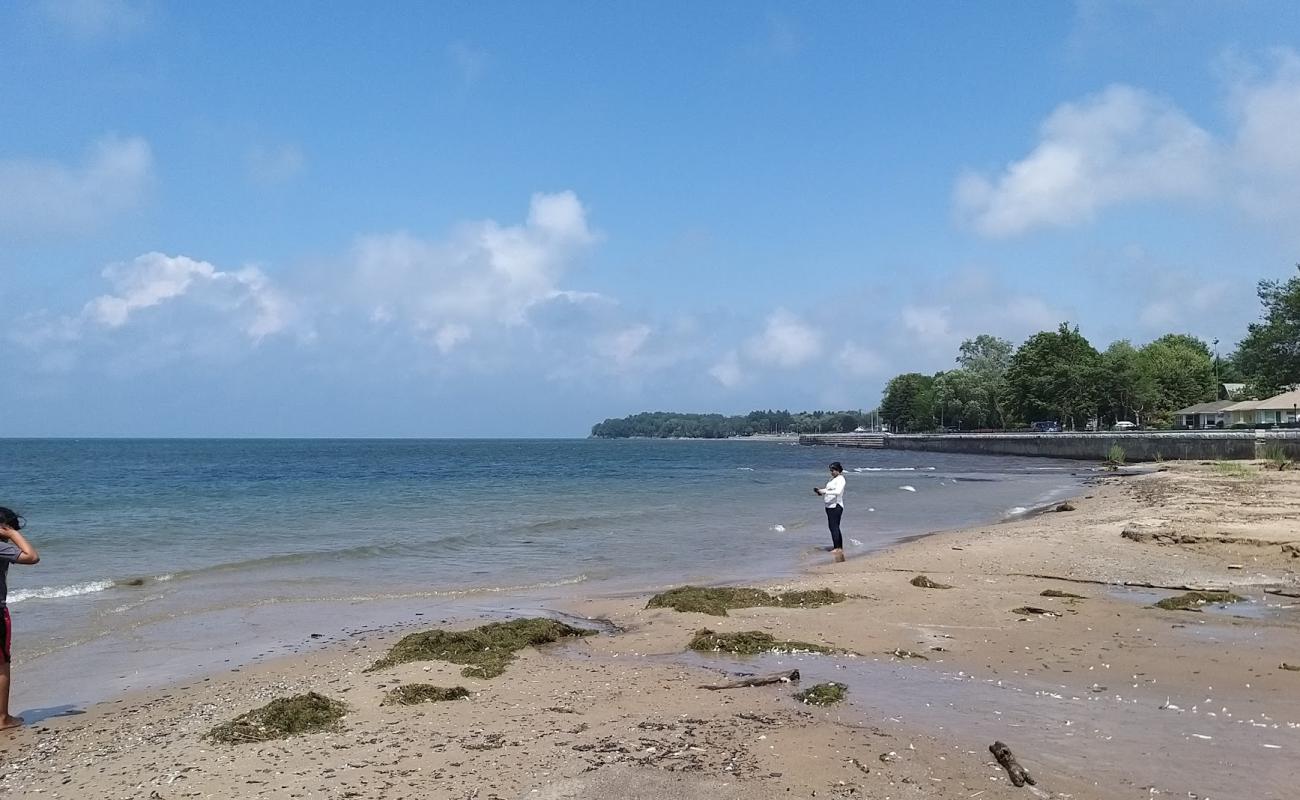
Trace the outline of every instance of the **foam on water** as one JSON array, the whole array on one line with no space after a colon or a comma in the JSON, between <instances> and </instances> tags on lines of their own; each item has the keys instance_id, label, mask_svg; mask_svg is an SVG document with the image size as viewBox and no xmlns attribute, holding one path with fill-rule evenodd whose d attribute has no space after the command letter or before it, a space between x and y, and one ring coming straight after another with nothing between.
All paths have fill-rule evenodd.
<instances>
[{"instance_id":1,"label":"foam on water","mask_svg":"<svg viewBox=\"0 0 1300 800\"><path fill-rule=\"evenodd\" d=\"M34 589L19 589L11 591L8 596L7 602L11 605L34 599L56 599L73 597L101 592L113 587L115 582L107 580L102 580L66 586L56 587L42 587Z\"/></svg>"}]
</instances>

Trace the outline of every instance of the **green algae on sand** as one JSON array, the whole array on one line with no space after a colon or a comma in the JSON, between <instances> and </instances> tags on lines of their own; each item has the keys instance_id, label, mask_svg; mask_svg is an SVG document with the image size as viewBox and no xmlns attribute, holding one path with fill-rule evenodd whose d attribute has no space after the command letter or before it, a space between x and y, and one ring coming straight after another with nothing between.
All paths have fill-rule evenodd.
<instances>
[{"instance_id":1,"label":"green algae on sand","mask_svg":"<svg viewBox=\"0 0 1300 800\"><path fill-rule=\"evenodd\" d=\"M261 707L237 716L232 720L215 727L206 735L210 740L221 743L234 744L269 741L307 733L333 729L349 709L345 704L314 692L274 700Z\"/></svg>"},{"instance_id":2,"label":"green algae on sand","mask_svg":"<svg viewBox=\"0 0 1300 800\"><path fill-rule=\"evenodd\" d=\"M846 596L827 589L792 592L774 595L762 590L744 587L709 587L685 586L654 595L647 604L646 608L671 608L680 612L695 612L718 616L727 616L728 609L759 607L809 608L842 602Z\"/></svg>"},{"instance_id":3,"label":"green algae on sand","mask_svg":"<svg viewBox=\"0 0 1300 800\"><path fill-rule=\"evenodd\" d=\"M742 655L756 655L768 653L794 653L798 652L831 654L844 652L826 646L803 642L778 640L769 634L759 631L745 631L729 633L721 633L706 629L700 629L688 645L691 650L702 652L721 652Z\"/></svg>"},{"instance_id":4,"label":"green algae on sand","mask_svg":"<svg viewBox=\"0 0 1300 800\"><path fill-rule=\"evenodd\" d=\"M843 701L847 695L849 689L844 684L829 682L815 685L798 692L793 695L796 700L807 705L822 706L829 706Z\"/></svg>"},{"instance_id":5,"label":"green algae on sand","mask_svg":"<svg viewBox=\"0 0 1300 800\"><path fill-rule=\"evenodd\" d=\"M1084 596L1056 589L1046 589L1041 592L1039 596L1063 599L1088 599Z\"/></svg>"},{"instance_id":6,"label":"green algae on sand","mask_svg":"<svg viewBox=\"0 0 1300 800\"><path fill-rule=\"evenodd\" d=\"M549 618L526 618L505 622L492 623L464 631L430 630L405 636L390 650L389 654L365 670L370 672L413 661L439 660L467 666L461 672L462 676L474 678L491 678L501 675L513 660L517 651L527 647L557 642L563 639L594 635L594 631L576 628Z\"/></svg>"},{"instance_id":7,"label":"green algae on sand","mask_svg":"<svg viewBox=\"0 0 1300 800\"><path fill-rule=\"evenodd\" d=\"M418 684L404 684L393 688L386 694L381 704L386 706L393 705L410 706L430 702L440 702L453 701L468 698L471 694L468 689L458 686L449 688L417 683Z\"/></svg>"},{"instance_id":8,"label":"green algae on sand","mask_svg":"<svg viewBox=\"0 0 1300 800\"><path fill-rule=\"evenodd\" d=\"M1155 603L1156 607L1167 610L1200 611L1200 606L1208 604L1223 604L1241 602L1244 598L1227 591L1197 591L1188 591L1184 594L1163 599Z\"/></svg>"},{"instance_id":9,"label":"green algae on sand","mask_svg":"<svg viewBox=\"0 0 1300 800\"><path fill-rule=\"evenodd\" d=\"M953 586L936 582L925 575L918 575L910 581L911 585L919 588L934 589L950 589L954 588Z\"/></svg>"}]
</instances>

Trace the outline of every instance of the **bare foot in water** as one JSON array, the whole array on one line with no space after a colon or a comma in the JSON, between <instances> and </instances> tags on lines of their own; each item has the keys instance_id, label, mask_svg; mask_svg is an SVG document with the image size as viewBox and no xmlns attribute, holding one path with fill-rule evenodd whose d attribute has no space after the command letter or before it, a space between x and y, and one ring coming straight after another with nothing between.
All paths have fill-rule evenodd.
<instances>
[{"instance_id":1,"label":"bare foot in water","mask_svg":"<svg viewBox=\"0 0 1300 800\"><path fill-rule=\"evenodd\" d=\"M843 562L846 560L842 549L833 549L832 553L834 557L834 561L837 563Z\"/></svg>"},{"instance_id":2,"label":"bare foot in water","mask_svg":"<svg viewBox=\"0 0 1300 800\"><path fill-rule=\"evenodd\" d=\"M3 730L20 727L24 721L22 717L6 716L0 719L0 730Z\"/></svg>"}]
</instances>

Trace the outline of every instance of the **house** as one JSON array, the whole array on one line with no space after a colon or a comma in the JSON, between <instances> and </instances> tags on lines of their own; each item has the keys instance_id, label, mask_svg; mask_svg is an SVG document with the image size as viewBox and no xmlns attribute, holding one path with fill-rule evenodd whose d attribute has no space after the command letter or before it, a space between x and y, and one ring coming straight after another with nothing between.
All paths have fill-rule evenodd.
<instances>
[{"instance_id":1,"label":"house","mask_svg":"<svg viewBox=\"0 0 1300 800\"><path fill-rule=\"evenodd\" d=\"M1248 386L1246 383L1221 383L1219 386L1219 398L1227 400L1236 400L1238 401L1246 399L1246 394Z\"/></svg>"},{"instance_id":2,"label":"house","mask_svg":"<svg viewBox=\"0 0 1300 800\"><path fill-rule=\"evenodd\" d=\"M1224 409L1239 404L1231 400L1218 400L1212 402L1202 403L1178 410L1175 414L1175 424L1180 427L1191 429L1206 429L1223 428L1228 424L1225 419Z\"/></svg>"},{"instance_id":3,"label":"house","mask_svg":"<svg viewBox=\"0 0 1300 800\"><path fill-rule=\"evenodd\" d=\"M1236 425L1249 426L1262 426L1288 423L1295 424L1300 418L1300 390L1293 390L1262 400L1252 400L1229 404L1220 411L1224 416L1225 428Z\"/></svg>"}]
</instances>

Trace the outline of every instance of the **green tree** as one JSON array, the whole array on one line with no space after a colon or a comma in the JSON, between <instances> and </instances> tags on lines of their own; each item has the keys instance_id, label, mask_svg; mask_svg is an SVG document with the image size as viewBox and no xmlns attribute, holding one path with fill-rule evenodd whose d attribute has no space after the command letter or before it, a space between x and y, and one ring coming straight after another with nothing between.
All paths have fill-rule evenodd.
<instances>
[{"instance_id":1,"label":"green tree","mask_svg":"<svg viewBox=\"0 0 1300 800\"><path fill-rule=\"evenodd\" d=\"M1055 419L1070 427L1095 411L1099 394L1098 387L1101 377L1101 357L1076 327L1063 322L1055 332L1041 332L1031 337L1013 354L1006 376L1015 409L1027 419Z\"/></svg>"},{"instance_id":2,"label":"green tree","mask_svg":"<svg viewBox=\"0 0 1300 800\"><path fill-rule=\"evenodd\" d=\"M1100 422L1124 420L1142 423L1148 412L1155 405L1158 394L1156 385L1138 350L1127 340L1120 340L1111 344L1101 356L1101 375L1099 399L1101 406Z\"/></svg>"},{"instance_id":3,"label":"green tree","mask_svg":"<svg viewBox=\"0 0 1300 800\"><path fill-rule=\"evenodd\" d=\"M957 362L962 370L970 374L973 380L972 389L982 417L976 424L981 427L992 427L1007 428L1010 411L1010 391L1006 379L1006 373L1011 363L1014 347L1011 341L987 334L981 334L975 338L963 341L960 347Z\"/></svg>"},{"instance_id":4,"label":"green tree","mask_svg":"<svg viewBox=\"0 0 1300 800\"><path fill-rule=\"evenodd\" d=\"M930 430L935 426L934 403L934 378L918 373L908 373L894 377L887 385L879 411L881 418L886 421L895 432L909 432Z\"/></svg>"},{"instance_id":5,"label":"green tree","mask_svg":"<svg viewBox=\"0 0 1300 800\"><path fill-rule=\"evenodd\" d=\"M1262 320L1249 325L1247 335L1238 345L1235 361L1247 377L1247 381L1257 387L1262 395L1273 394L1285 387L1300 383L1300 277L1294 277L1285 282L1264 280L1258 284L1257 294L1263 306Z\"/></svg>"},{"instance_id":6,"label":"green tree","mask_svg":"<svg viewBox=\"0 0 1300 800\"><path fill-rule=\"evenodd\" d=\"M1213 358L1209 347L1201 340L1185 334L1167 334L1144 346L1140 352L1140 358L1154 386L1156 395L1148 424L1165 426L1172 421L1173 413L1181 408L1214 399L1218 391L1215 380Z\"/></svg>"}]
</instances>

